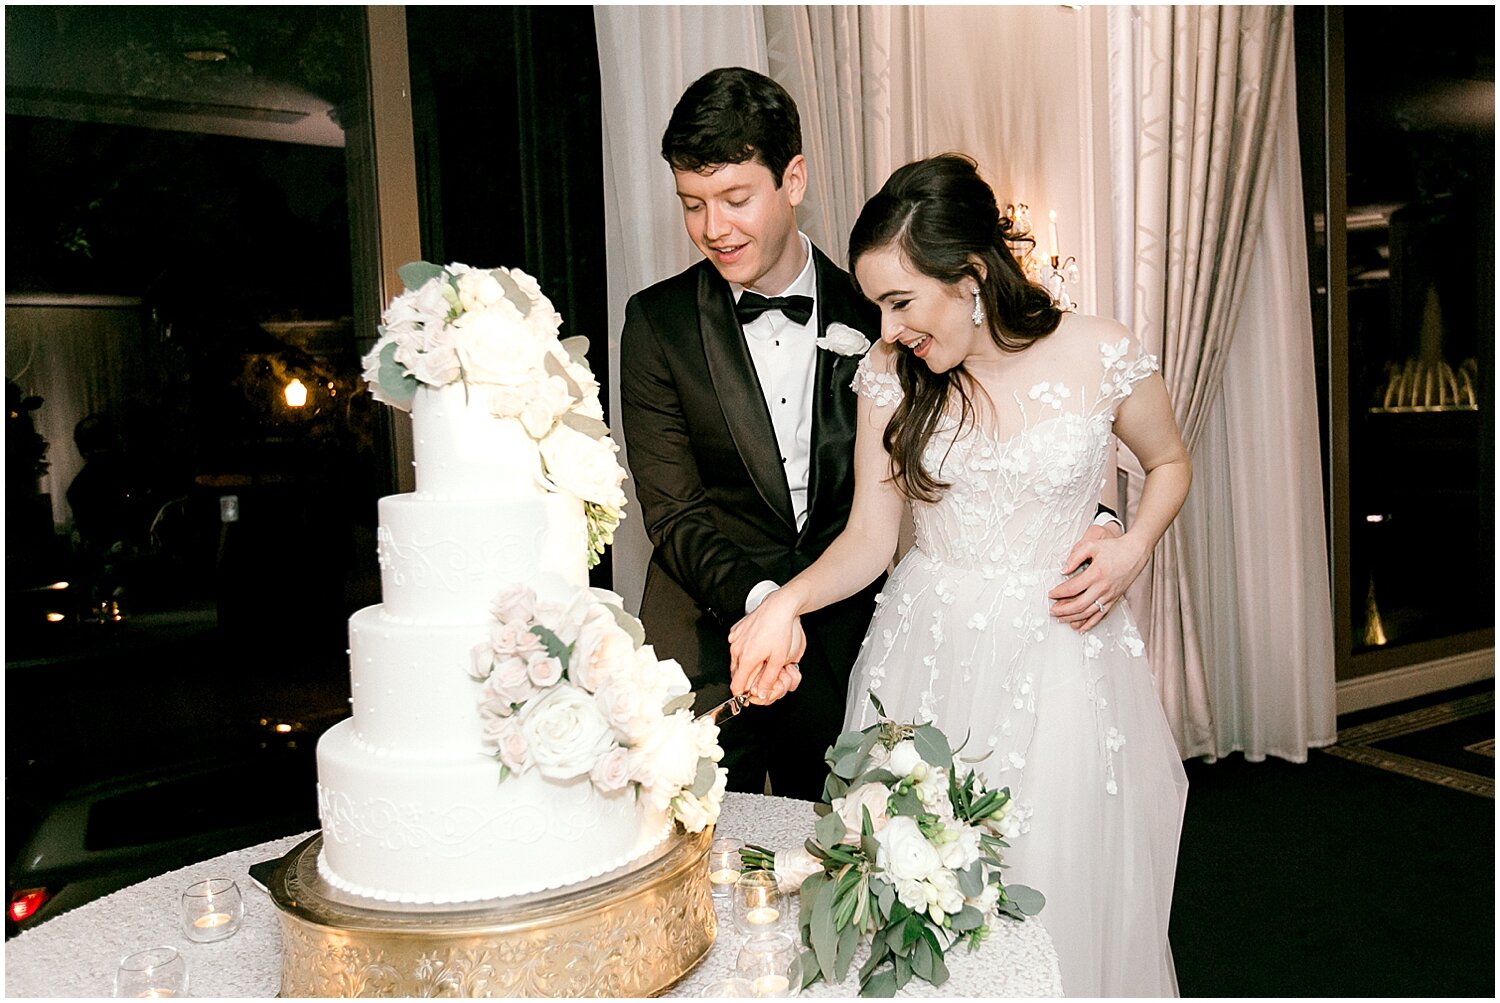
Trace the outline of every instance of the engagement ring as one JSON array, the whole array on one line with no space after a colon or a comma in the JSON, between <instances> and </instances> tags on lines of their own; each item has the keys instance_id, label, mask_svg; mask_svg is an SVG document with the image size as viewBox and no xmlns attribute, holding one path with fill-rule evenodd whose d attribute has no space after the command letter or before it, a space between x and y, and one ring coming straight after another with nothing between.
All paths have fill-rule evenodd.
<instances>
[{"instance_id":1,"label":"engagement ring","mask_svg":"<svg viewBox=\"0 0 1500 1003\"><path fill-rule=\"evenodd\" d=\"M1106 612L1106 610L1100 599L1096 599L1094 604L1100 613L1102 614Z\"/></svg>"}]
</instances>

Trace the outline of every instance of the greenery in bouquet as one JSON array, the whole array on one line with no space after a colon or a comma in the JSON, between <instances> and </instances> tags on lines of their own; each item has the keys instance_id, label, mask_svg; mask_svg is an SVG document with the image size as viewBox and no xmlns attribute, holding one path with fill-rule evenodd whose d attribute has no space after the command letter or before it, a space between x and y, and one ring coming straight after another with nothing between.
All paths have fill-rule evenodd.
<instances>
[{"instance_id":1,"label":"greenery in bouquet","mask_svg":"<svg viewBox=\"0 0 1500 1003\"><path fill-rule=\"evenodd\" d=\"M961 774L948 738L932 724L901 724L888 719L877 698L870 697L881 718L865 730L841 734L826 756L830 771L814 835L801 849L777 852L750 845L741 853L745 869L772 870L783 887L799 887L805 985L821 977L834 984L846 978L861 943L870 951L859 972L861 996L892 996L915 976L938 986L949 977L944 956L959 941L975 948L1003 917L1018 920L1041 911L1045 900L1037 890L1001 881L1002 851L1021 829L1008 789L988 790L973 770Z\"/></svg>"},{"instance_id":2,"label":"greenery in bouquet","mask_svg":"<svg viewBox=\"0 0 1500 1003\"><path fill-rule=\"evenodd\" d=\"M689 832L698 832L717 820L727 781L715 722L693 717L690 684L677 661L657 658L638 620L624 611L622 597L601 589L580 589L567 605L539 599L532 589L518 585L505 589L492 604L491 636L473 649L471 675L482 684L479 701L484 750L501 761L500 779L534 770L553 781L568 782L587 778L599 792L644 798L658 811L667 812Z\"/></svg>"},{"instance_id":3,"label":"greenery in bouquet","mask_svg":"<svg viewBox=\"0 0 1500 1003\"><path fill-rule=\"evenodd\" d=\"M545 489L574 494L584 501L589 543L589 567L595 566L623 516L625 472L604 419L599 387L586 361L588 342L584 337L559 338L562 319L533 277L518 269L476 269L458 262L444 266L416 261L399 269L405 288L383 313L376 344L363 360L364 376L375 399L409 412L422 385L438 388L461 383L469 397L481 399L496 419L516 422L537 445Z\"/></svg>"}]
</instances>

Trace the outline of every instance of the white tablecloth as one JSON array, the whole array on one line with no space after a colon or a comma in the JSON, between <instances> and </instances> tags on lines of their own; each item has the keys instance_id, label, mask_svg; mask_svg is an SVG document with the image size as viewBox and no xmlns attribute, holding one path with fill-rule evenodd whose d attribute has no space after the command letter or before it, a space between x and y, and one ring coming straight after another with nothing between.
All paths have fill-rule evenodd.
<instances>
[{"instance_id":1,"label":"white tablecloth","mask_svg":"<svg viewBox=\"0 0 1500 1003\"><path fill-rule=\"evenodd\" d=\"M306 834L264 843L145 881L70 911L16 937L5 945L5 995L13 997L94 997L111 995L116 965L125 954L157 945L174 946L187 960L190 996L273 998L279 990L281 930L276 908L246 873L251 864L281 856L305 838ZM1003 922L976 953L960 947L948 954L949 981L941 988L913 979L903 995L940 997L1061 996L1061 985L1056 953L1043 927L1034 919L1021 923ZM717 832L778 850L799 845L811 834L815 817L808 802L732 793L726 799ZM188 942L178 924L180 894L188 884L213 876L232 876L245 896L245 920L239 934L211 945ZM716 980L732 976L741 941L720 899L720 935L705 961L667 995L694 998ZM843 986L813 985L804 996L857 996L857 976L853 970Z\"/></svg>"}]
</instances>

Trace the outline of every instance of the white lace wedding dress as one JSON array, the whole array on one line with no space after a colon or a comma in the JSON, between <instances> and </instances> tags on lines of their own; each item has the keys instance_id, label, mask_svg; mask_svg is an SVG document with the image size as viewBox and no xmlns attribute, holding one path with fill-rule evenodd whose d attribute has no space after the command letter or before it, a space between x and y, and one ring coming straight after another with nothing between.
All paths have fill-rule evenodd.
<instances>
[{"instance_id":1,"label":"white lace wedding dress","mask_svg":"<svg viewBox=\"0 0 1500 1003\"><path fill-rule=\"evenodd\" d=\"M926 468L951 485L934 504L913 504L917 543L889 577L851 677L845 727L864 728L877 718L867 694L873 692L894 720L934 721L971 759L990 785L1010 787L1024 828L1006 852L1006 880L1033 886L1048 899L1040 917L1058 948L1064 992L1071 996L1164 996L1178 993L1167 933L1178 843L1187 784L1180 757L1156 695L1140 635L1123 600L1091 631L1083 635L1051 618L1046 592L1063 580L1064 560L1094 519L1116 410L1137 382L1157 370L1156 359L1139 355L1122 326L1069 314L1057 330L1009 361L1002 386L985 386L993 407L979 415L980 426L955 436L956 421L941 428L925 452ZM899 402L902 391L894 375L874 372L866 357L855 375L854 388L880 405Z\"/></svg>"}]
</instances>

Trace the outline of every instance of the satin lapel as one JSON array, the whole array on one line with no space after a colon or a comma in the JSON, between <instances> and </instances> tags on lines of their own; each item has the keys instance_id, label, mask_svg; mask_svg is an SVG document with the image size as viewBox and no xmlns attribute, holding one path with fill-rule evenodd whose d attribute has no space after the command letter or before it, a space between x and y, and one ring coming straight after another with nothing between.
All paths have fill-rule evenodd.
<instances>
[{"instance_id":1,"label":"satin lapel","mask_svg":"<svg viewBox=\"0 0 1500 1003\"><path fill-rule=\"evenodd\" d=\"M732 437L758 491L767 504L791 528L795 528L795 520L784 468L781 462L775 433L760 385L742 331L734 314L732 297L727 285L709 266L700 270L697 297L702 342L715 393Z\"/></svg>"},{"instance_id":2,"label":"satin lapel","mask_svg":"<svg viewBox=\"0 0 1500 1003\"><path fill-rule=\"evenodd\" d=\"M850 475L857 415L856 397L850 386L858 361L858 356L845 356L820 348L817 354L814 390L812 438L814 446L809 478L808 517L803 533L815 530L814 521L820 514L820 503L828 486L843 483ZM867 320L861 316L849 277L814 247L818 288L819 335L824 334L831 323L843 323L869 336Z\"/></svg>"}]
</instances>

